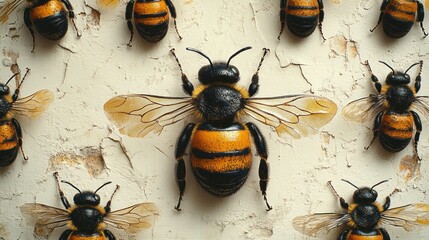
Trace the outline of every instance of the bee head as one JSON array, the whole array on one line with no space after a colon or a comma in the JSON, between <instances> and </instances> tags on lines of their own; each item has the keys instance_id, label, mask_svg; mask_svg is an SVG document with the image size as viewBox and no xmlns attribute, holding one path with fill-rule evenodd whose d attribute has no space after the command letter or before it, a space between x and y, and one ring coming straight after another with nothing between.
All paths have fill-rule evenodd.
<instances>
[{"instance_id":1,"label":"bee head","mask_svg":"<svg viewBox=\"0 0 429 240\"><path fill-rule=\"evenodd\" d=\"M387 75L386 79L386 83L390 85L398 85L409 84L410 82L410 77L407 73L412 67L423 63L421 62L415 63L413 64L403 73L399 71L396 71L390 66L386 63L382 61L378 61L381 63L385 65L393 71Z\"/></svg>"},{"instance_id":2,"label":"bee head","mask_svg":"<svg viewBox=\"0 0 429 240\"><path fill-rule=\"evenodd\" d=\"M376 201L378 194L373 188L379 185L388 181L389 180L384 180L376 184L370 188L368 187L362 187L360 188L355 185L349 181L342 179L343 181L348 183L357 189L354 193L353 195L353 199L355 203L362 204L370 204Z\"/></svg>"},{"instance_id":3,"label":"bee head","mask_svg":"<svg viewBox=\"0 0 429 240\"><path fill-rule=\"evenodd\" d=\"M108 182L99 187L96 191L92 192L93 191L82 191L80 190L75 186L69 182L62 180L61 182L65 183L71 186L76 189L79 193L75 194L75 196L73 198L73 202L77 205L83 205L96 206L100 204L100 196L95 193L103 187L111 183L112 182Z\"/></svg>"},{"instance_id":4,"label":"bee head","mask_svg":"<svg viewBox=\"0 0 429 240\"><path fill-rule=\"evenodd\" d=\"M238 68L234 66L229 64L232 58L233 58L240 53L247 50L251 49L251 47L246 47L241 49L235 53L229 58L227 62L218 62L212 63L209 57L204 54L200 51L192 48L187 48L187 50L192 51L198 53L207 59L208 59L210 64L205 66L201 67L198 73L198 79L202 84L221 83L233 84L238 82L240 74Z\"/></svg>"},{"instance_id":5,"label":"bee head","mask_svg":"<svg viewBox=\"0 0 429 240\"><path fill-rule=\"evenodd\" d=\"M10 92L9 87L7 85L0 83L0 96L8 95Z\"/></svg>"}]
</instances>

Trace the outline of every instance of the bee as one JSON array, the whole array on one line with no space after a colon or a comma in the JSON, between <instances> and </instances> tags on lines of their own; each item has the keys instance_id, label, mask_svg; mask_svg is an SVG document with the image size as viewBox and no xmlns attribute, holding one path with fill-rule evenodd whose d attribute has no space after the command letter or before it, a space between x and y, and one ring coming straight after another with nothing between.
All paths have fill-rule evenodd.
<instances>
[{"instance_id":1,"label":"bee","mask_svg":"<svg viewBox=\"0 0 429 240\"><path fill-rule=\"evenodd\" d=\"M170 0L132 0L127 3L125 16L130 33L131 34L128 46L131 47L131 43L133 39L134 33L133 20L138 32L142 38L149 42L158 42L164 38L167 33L169 24L170 14L174 21L175 29L180 40L182 39L177 28L176 19L176 11L172 1ZM98 0L98 4L103 7L114 6L120 1L118 0Z\"/></svg>"},{"instance_id":2,"label":"bee","mask_svg":"<svg viewBox=\"0 0 429 240\"><path fill-rule=\"evenodd\" d=\"M75 16L72 6L68 0L27 0L28 5L24 11L24 21L31 34L33 43L32 51L30 52L34 53L35 45L35 39L33 25L39 33L41 35L47 39L52 40L58 40L65 36L68 29L68 18L70 18L76 30L78 38L81 35L77 28L74 20ZM0 22L5 23L12 12L26 0L13 0L0 9Z\"/></svg>"},{"instance_id":3,"label":"bee","mask_svg":"<svg viewBox=\"0 0 429 240\"><path fill-rule=\"evenodd\" d=\"M120 187L117 185L105 207L100 206L100 197L96 192L112 182L108 182L99 187L96 191L81 191L71 183L63 180L61 182L66 183L78 191L73 200L75 205L70 205L62 190L61 190L57 171L54 175L56 179L61 201L66 210L61 209L46 205L37 203L26 203L21 208L22 212L31 216L36 222L34 230L35 235L48 237L54 229L68 225L68 229L61 234L59 240L112 240L116 239L112 232L106 228L106 226L124 230L129 234L136 234L140 229L149 228L155 215L158 215L158 211L154 203L141 203L116 211L111 212L111 203L114 195Z\"/></svg>"},{"instance_id":4,"label":"bee","mask_svg":"<svg viewBox=\"0 0 429 240\"><path fill-rule=\"evenodd\" d=\"M368 117L374 117L373 138L370 144L364 149L368 149L377 136L382 146L389 152L398 152L404 149L410 142L413 134L414 124L416 131L414 138L414 149L415 153L419 158L417 148L418 143L422 126L421 120L418 113L411 109L415 109L426 116L429 114L429 96L414 96L420 90L421 84L421 73L423 65L423 61L411 65L404 73L395 70L383 61L379 61L393 71L386 76L386 84L382 86L377 77L373 74L370 66L368 62L365 63L371 74L371 78L378 93L354 101L345 106L343 110L343 114L348 120L353 121L362 122L368 119ZM410 77L407 73L412 67L420 64L419 72L415 80L414 88L409 86L410 81Z\"/></svg>"},{"instance_id":5,"label":"bee","mask_svg":"<svg viewBox=\"0 0 429 240\"><path fill-rule=\"evenodd\" d=\"M53 100L53 93L48 90L41 90L27 97L18 99L20 88L28 73L29 69L28 68L26 73L12 95L10 95L10 90L7 85L13 78L19 74L19 73L14 74L5 84L0 83L0 166L2 167L10 165L16 159L19 148L25 160L29 159L24 153L22 146L23 139L22 132L19 122L14 118L14 114L23 115L32 118L36 117L43 113L47 107Z\"/></svg>"},{"instance_id":6,"label":"bee","mask_svg":"<svg viewBox=\"0 0 429 240\"><path fill-rule=\"evenodd\" d=\"M422 30L425 38L428 34L425 32L423 25L424 15L424 7L422 3L417 0L383 0L380 11L381 11L377 25L369 31L373 32L382 22L383 29L386 35L392 38L400 38L404 36L409 32L413 25L415 21L420 22L420 26Z\"/></svg>"},{"instance_id":7,"label":"bee","mask_svg":"<svg viewBox=\"0 0 429 240\"><path fill-rule=\"evenodd\" d=\"M181 71L183 91L190 97L167 97L143 94L133 94L114 97L105 103L104 108L107 116L119 129L120 133L133 137L143 137L150 132L160 132L164 127L174 124L191 115L195 115L199 119L199 123L189 123L179 137L175 153L176 163L176 179L180 194L179 200L175 208L179 211L186 184L185 178L186 174L184 155L190 141L191 153L190 159L192 168L198 183L207 191L214 196L223 197L231 195L237 191L244 183L247 177L252 163L251 146L251 137L255 143L257 152L261 159L259 167L260 188L268 210L272 209L266 198L266 191L268 179L268 154L265 140L257 126L251 122L243 123L238 120L239 116L245 114L267 125L274 127L278 135L283 137L287 135L297 138L314 133L316 128L323 126L331 120L336 113L337 108L335 103L326 98L310 95L291 95L263 98L251 98L259 89L259 77L258 73L265 56L269 50L265 49L257 70L247 91L237 84L240 76L238 68L230 64L231 59L252 47L245 47L232 55L227 62L220 61L213 63L210 58L200 51L192 48L186 49L198 53L209 61L209 65L202 66L198 73L198 78L201 84L195 88L183 72L181 65L172 48L172 52Z\"/></svg>"},{"instance_id":8,"label":"bee","mask_svg":"<svg viewBox=\"0 0 429 240\"><path fill-rule=\"evenodd\" d=\"M324 18L323 1L321 0L280 0L280 14L281 30L278 36L279 40L283 31L285 23L286 22L289 29L292 33L299 37L307 37L313 33L318 25L322 37L324 41L326 40L323 34L322 29L322 23Z\"/></svg>"},{"instance_id":9,"label":"bee","mask_svg":"<svg viewBox=\"0 0 429 240\"><path fill-rule=\"evenodd\" d=\"M344 213L318 213L302 216L295 217L293 220L293 227L299 232L305 235L313 237L326 234L334 228L346 226L337 239L338 240L389 240L391 239L388 233L384 228L380 228L379 225L388 225L405 228L406 232L424 225L429 225L429 204L423 203L410 204L403 206L389 209L391 202L390 197L396 190L391 194L387 196L384 204L382 205L377 202L378 193L373 188L387 181L382 181L371 187L363 187L359 188L347 180L341 179L350 184L357 189L353 195L353 203L349 204L341 197L337 194L330 181L328 183L334 193L339 200L341 207L348 211Z\"/></svg>"}]
</instances>

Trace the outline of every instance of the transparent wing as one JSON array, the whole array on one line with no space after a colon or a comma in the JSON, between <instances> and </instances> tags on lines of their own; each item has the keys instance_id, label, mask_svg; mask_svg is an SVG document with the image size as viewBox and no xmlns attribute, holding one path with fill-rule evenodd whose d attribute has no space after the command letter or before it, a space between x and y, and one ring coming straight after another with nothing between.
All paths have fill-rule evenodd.
<instances>
[{"instance_id":1,"label":"transparent wing","mask_svg":"<svg viewBox=\"0 0 429 240\"><path fill-rule=\"evenodd\" d=\"M1 23L5 23L8 19L9 15L19 6L26 0L12 0L10 1L9 1L4 5L0 7L0 21Z\"/></svg>"},{"instance_id":2,"label":"transparent wing","mask_svg":"<svg viewBox=\"0 0 429 240\"><path fill-rule=\"evenodd\" d=\"M326 98L309 95L288 95L286 96L282 96L270 98L247 98L244 112L253 118L267 125L274 127L277 133L280 137L284 137L290 135L295 138L299 138L302 136L306 136L314 133L317 128L319 128L329 122L335 115L337 111L337 107L335 103Z\"/></svg>"},{"instance_id":3,"label":"transparent wing","mask_svg":"<svg viewBox=\"0 0 429 240\"><path fill-rule=\"evenodd\" d=\"M378 112L383 111L386 107L386 95L378 94L372 94L368 97L364 97L351 102L344 107L342 111L344 118L349 121L360 122L364 122L370 119L373 119Z\"/></svg>"},{"instance_id":4,"label":"transparent wing","mask_svg":"<svg viewBox=\"0 0 429 240\"><path fill-rule=\"evenodd\" d=\"M412 107L412 108L416 110L424 116L425 116L425 118L429 120L429 96L417 96L414 101Z\"/></svg>"},{"instance_id":5,"label":"transparent wing","mask_svg":"<svg viewBox=\"0 0 429 240\"><path fill-rule=\"evenodd\" d=\"M154 216L158 214L158 210L154 203L140 203L120 210L114 211L110 213L104 218L104 222L110 226L116 228L125 230L128 234L136 234L139 230L148 228L152 226L154 220Z\"/></svg>"},{"instance_id":6,"label":"transparent wing","mask_svg":"<svg viewBox=\"0 0 429 240\"><path fill-rule=\"evenodd\" d=\"M47 236L56 228L66 226L68 220L70 220L69 213L65 210L45 205L36 203L27 203L20 207L22 212L29 215L35 222L34 233L39 236Z\"/></svg>"},{"instance_id":7,"label":"transparent wing","mask_svg":"<svg viewBox=\"0 0 429 240\"><path fill-rule=\"evenodd\" d=\"M318 213L314 214L295 217L293 220L293 227L299 232L305 235L314 237L315 236L323 234L327 234L331 230L341 226L347 223L351 218L349 214L345 213Z\"/></svg>"},{"instance_id":8,"label":"transparent wing","mask_svg":"<svg viewBox=\"0 0 429 240\"><path fill-rule=\"evenodd\" d=\"M97 5L104 8L113 8L117 6L119 2L119 0L97 0Z\"/></svg>"},{"instance_id":9,"label":"transparent wing","mask_svg":"<svg viewBox=\"0 0 429 240\"><path fill-rule=\"evenodd\" d=\"M53 93L51 91L44 89L46 90L41 90L31 95L24 98L19 99L13 103L11 110L15 113L20 115L24 115L28 117L33 118L38 116L45 111L49 104L53 101L54 97Z\"/></svg>"},{"instance_id":10,"label":"transparent wing","mask_svg":"<svg viewBox=\"0 0 429 240\"><path fill-rule=\"evenodd\" d=\"M171 97L163 97L151 95L136 94L132 95L126 95L114 97L105 103L104 109L107 116L119 129L120 133L133 137L143 137L150 132L159 133L164 127L175 123L194 113L195 111L192 98L188 97L179 98Z\"/></svg>"},{"instance_id":11,"label":"transparent wing","mask_svg":"<svg viewBox=\"0 0 429 240\"><path fill-rule=\"evenodd\" d=\"M429 204L423 203L419 203L415 204L412 204L395 208L389 209L381 213L381 223L387 225L391 225L403 228L408 231L419 228L425 225L429 225Z\"/></svg>"}]
</instances>

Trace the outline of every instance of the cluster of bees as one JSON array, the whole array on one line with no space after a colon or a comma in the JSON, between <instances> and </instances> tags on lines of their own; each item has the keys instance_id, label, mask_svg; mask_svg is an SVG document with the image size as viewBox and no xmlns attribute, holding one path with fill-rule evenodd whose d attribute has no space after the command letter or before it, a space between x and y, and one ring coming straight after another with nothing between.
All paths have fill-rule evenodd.
<instances>
[{"instance_id":1,"label":"cluster of bees","mask_svg":"<svg viewBox=\"0 0 429 240\"><path fill-rule=\"evenodd\" d=\"M180 212L182 199L186 186L186 170L184 156L190 144L190 162L196 179L203 189L215 196L224 197L231 195L240 189L247 178L252 161L251 146L252 139L260 158L259 173L260 190L268 211L272 209L267 199L268 165L268 154L266 142L258 127L252 122L245 123L238 121L239 116L246 115L263 124L273 127L280 137L289 136L299 138L312 134L319 128L330 122L337 112L337 104L326 98L312 95L300 94L260 98L254 97L259 88L259 71L269 49L263 49L263 55L247 89L237 85L240 77L238 68L231 64L232 59L252 47L245 47L232 54L228 60L214 62L200 50L187 48L207 59L209 64L201 67L198 73L199 85L195 87L183 72L180 62L173 49L171 51L181 71L183 89L187 97L176 97L139 94L132 94L116 96L105 103L104 108L107 118L116 125L121 133L133 137L143 137L152 132L157 132L192 115L200 120L196 123L189 123L179 136L175 154L176 162L176 180L179 191L179 198L175 209ZM344 107L343 114L350 121L363 122L373 118L373 138L370 144L378 137L382 146L389 152L399 152L409 145L415 131L413 146L417 158L419 137L423 127L418 112L429 118L429 96L416 96L420 89L423 60L411 65L405 72L397 71L386 63L379 61L391 69L383 86L372 72L370 65L366 63L377 93L354 101ZM58 173L54 173L61 201L66 210L37 203L27 203L21 209L36 220L35 234L41 236L50 234L54 229L68 225L59 240L94 239L100 240L117 239L107 227L122 229L131 234L150 226L151 217L159 213L154 203L141 203L116 211L110 209L112 199L119 186L117 186L106 206L100 206L100 197L96 192L111 182L107 182L95 191L82 191L70 182L62 181L78 191L71 205L60 188ZM292 222L296 230L308 236L322 235L337 227L345 227L338 240L371 239L390 240L389 233L380 224L397 226L409 230L429 223L429 204L417 203L390 209L390 194L383 205L376 202L378 195L374 188L386 180L371 187L358 187L344 179L356 189L353 195L353 203L348 204L328 182L345 213L319 213L296 217ZM42 90L24 98L19 98L19 91L29 69L21 80L16 72L5 84L0 84L0 166L9 166L17 157L19 149L26 160L22 145L22 131L14 114L37 118L53 100L53 94L48 90ZM126 7L125 19L131 36L127 46L131 46L135 29L148 42L159 42L167 33L170 15L174 20L177 36L181 38L175 22L176 12L172 0L131 0ZM70 18L79 37L80 33L75 24L73 8L68 0L31 0L24 12L24 21L32 36L34 53L35 45L34 27L41 36L53 40L61 39L67 31ZM280 0L281 36L285 23L292 33L300 37L308 37L318 26L323 40L322 24L324 17L323 0ZM381 24L386 35L393 38L400 38L407 34L415 22L419 22L424 36L428 35L423 27L424 11L422 3L415 0L383 0L378 23L371 31ZM0 8L0 21L5 22L7 18L25 0L15 0ZM416 65L419 69L414 85L410 87L410 77L407 72ZM119 0L99 0L99 5L104 7L117 4ZM11 95L8 84L15 77L17 84L16 90Z\"/></svg>"}]
</instances>

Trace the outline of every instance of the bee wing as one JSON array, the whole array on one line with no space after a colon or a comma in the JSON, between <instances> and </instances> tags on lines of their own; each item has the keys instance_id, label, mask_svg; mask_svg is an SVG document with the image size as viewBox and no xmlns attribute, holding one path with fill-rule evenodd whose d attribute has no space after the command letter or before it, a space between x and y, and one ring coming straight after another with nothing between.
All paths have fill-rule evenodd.
<instances>
[{"instance_id":1,"label":"bee wing","mask_svg":"<svg viewBox=\"0 0 429 240\"><path fill-rule=\"evenodd\" d=\"M54 97L53 93L49 90L44 89L46 90L41 90L31 95L24 98L19 99L13 103L11 110L15 113L20 115L24 115L28 117L33 118L38 116L45 111L49 104L53 101Z\"/></svg>"},{"instance_id":2,"label":"bee wing","mask_svg":"<svg viewBox=\"0 0 429 240\"><path fill-rule=\"evenodd\" d=\"M175 123L194 113L195 109L193 103L192 98L188 97L165 97L150 95L135 94L131 95L124 95L115 97L107 101L104 105L104 110L107 116L119 129L120 133L133 137L143 137L150 132L159 133L164 127Z\"/></svg>"},{"instance_id":3,"label":"bee wing","mask_svg":"<svg viewBox=\"0 0 429 240\"><path fill-rule=\"evenodd\" d=\"M1 23L5 23L8 19L9 15L19 6L26 0L11 0L13 1L9 1L4 5L0 7L0 21Z\"/></svg>"},{"instance_id":4,"label":"bee wing","mask_svg":"<svg viewBox=\"0 0 429 240\"><path fill-rule=\"evenodd\" d=\"M419 228L424 225L429 225L429 204L423 203L419 203L415 204L411 204L395 208L389 209L381 213L381 223L387 225L392 225L398 227L404 228L405 230L409 231L413 229Z\"/></svg>"},{"instance_id":5,"label":"bee wing","mask_svg":"<svg viewBox=\"0 0 429 240\"><path fill-rule=\"evenodd\" d=\"M113 8L117 6L119 2L119 0L98 0L96 1L98 6L105 8Z\"/></svg>"},{"instance_id":6,"label":"bee wing","mask_svg":"<svg viewBox=\"0 0 429 240\"><path fill-rule=\"evenodd\" d=\"M22 212L29 215L35 222L34 233L39 236L47 236L56 228L61 227L66 225L68 220L70 220L69 213L65 210L45 205L36 203L27 203L20 207Z\"/></svg>"},{"instance_id":7,"label":"bee wing","mask_svg":"<svg viewBox=\"0 0 429 240\"><path fill-rule=\"evenodd\" d=\"M104 222L110 226L116 228L125 230L128 234L136 234L139 230L148 228L152 226L155 215L158 215L158 210L154 203L141 203L123 209L111 212L104 218Z\"/></svg>"},{"instance_id":8,"label":"bee wing","mask_svg":"<svg viewBox=\"0 0 429 240\"><path fill-rule=\"evenodd\" d=\"M429 120L429 96L417 96L414 101L412 107L417 110L417 111L423 115Z\"/></svg>"},{"instance_id":9,"label":"bee wing","mask_svg":"<svg viewBox=\"0 0 429 240\"><path fill-rule=\"evenodd\" d=\"M373 118L379 112L385 109L386 95L378 94L372 94L368 97L361 98L351 102L344 107L342 111L344 117L349 121L359 122L363 122L367 121L371 117Z\"/></svg>"},{"instance_id":10,"label":"bee wing","mask_svg":"<svg viewBox=\"0 0 429 240\"><path fill-rule=\"evenodd\" d=\"M284 137L290 135L295 138L299 138L314 133L316 129L328 123L335 115L337 111L337 107L335 103L326 98L310 95L288 95L286 96L282 96L270 98L250 98L246 99L246 103L243 111L255 119L267 125L274 127L277 133L280 137Z\"/></svg>"},{"instance_id":11,"label":"bee wing","mask_svg":"<svg viewBox=\"0 0 429 240\"><path fill-rule=\"evenodd\" d=\"M300 216L293 218L293 227L299 232L305 235L313 237L322 234L327 234L331 230L335 228L339 227L347 223L351 218L349 214L345 213L315 213L315 214Z\"/></svg>"}]
</instances>

